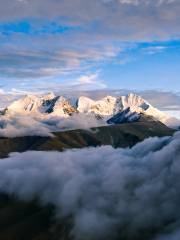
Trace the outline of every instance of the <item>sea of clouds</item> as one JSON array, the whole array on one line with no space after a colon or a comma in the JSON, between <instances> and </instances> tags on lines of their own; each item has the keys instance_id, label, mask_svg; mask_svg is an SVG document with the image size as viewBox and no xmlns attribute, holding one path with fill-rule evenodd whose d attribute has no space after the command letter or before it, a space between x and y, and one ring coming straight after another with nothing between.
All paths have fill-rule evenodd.
<instances>
[{"instance_id":1,"label":"sea of clouds","mask_svg":"<svg viewBox=\"0 0 180 240\"><path fill-rule=\"evenodd\" d=\"M61 153L57 152L40 152L32 151L21 153L11 153L9 157L0 161L0 192L11 194L15 194L19 199L27 201L38 198L41 204L45 205L49 203L54 205L56 210L56 218L73 217L73 226L70 232L76 240L126 239L129 240L135 239L142 240L180 240L180 210L179 206L180 200L180 133L178 132L172 137L156 138L150 138L138 144L132 148L118 149L114 149L109 146L104 146L96 148L87 148L79 150L69 150Z\"/></svg>"}]
</instances>

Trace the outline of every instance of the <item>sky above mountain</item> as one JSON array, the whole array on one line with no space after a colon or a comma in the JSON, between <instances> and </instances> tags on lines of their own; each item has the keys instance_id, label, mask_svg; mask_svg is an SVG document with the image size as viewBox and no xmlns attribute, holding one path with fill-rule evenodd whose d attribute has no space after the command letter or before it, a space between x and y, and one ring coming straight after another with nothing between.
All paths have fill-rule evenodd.
<instances>
[{"instance_id":1,"label":"sky above mountain","mask_svg":"<svg viewBox=\"0 0 180 240\"><path fill-rule=\"evenodd\" d=\"M180 69L179 65L180 61L180 0L174 0L59 0L0 0L0 85L1 91L19 90L40 91L54 90L55 89L86 90L110 88L115 89L136 89L140 90L159 89L180 92Z\"/></svg>"}]
</instances>

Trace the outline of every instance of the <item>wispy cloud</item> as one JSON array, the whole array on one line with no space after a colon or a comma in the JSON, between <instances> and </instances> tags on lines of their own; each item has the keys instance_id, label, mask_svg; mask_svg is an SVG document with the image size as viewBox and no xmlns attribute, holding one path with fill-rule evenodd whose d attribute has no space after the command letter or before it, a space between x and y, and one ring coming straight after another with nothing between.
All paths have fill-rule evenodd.
<instances>
[{"instance_id":1,"label":"wispy cloud","mask_svg":"<svg viewBox=\"0 0 180 240\"><path fill-rule=\"evenodd\" d=\"M164 52L168 47L166 46L151 46L144 49L144 51L145 53L150 54L155 54Z\"/></svg>"},{"instance_id":2,"label":"wispy cloud","mask_svg":"<svg viewBox=\"0 0 180 240\"><path fill-rule=\"evenodd\" d=\"M85 88L86 90L88 86L89 91L91 88L91 91L93 87L94 89L99 88L107 88L107 85L101 80L100 80L99 76L99 72L96 72L98 73L85 75L79 77L75 82L73 85L76 85L82 89Z\"/></svg>"},{"instance_id":3,"label":"wispy cloud","mask_svg":"<svg viewBox=\"0 0 180 240\"><path fill-rule=\"evenodd\" d=\"M21 51L17 49L7 50L2 51L0 55L0 64L1 76L12 78L37 78L54 76L60 76L65 74L69 74L76 71L82 72L86 69L89 69L96 64L97 65L101 65L103 61L109 61L113 59L118 55L121 50L114 48L110 46L103 46L98 48L98 46L90 46L86 48L86 46L79 47L73 48L71 45L67 51L65 46L64 49L62 46L54 49L50 48L47 52L44 48L44 50L40 50L36 49L32 50L28 49ZM55 40L53 37L53 41Z\"/></svg>"}]
</instances>

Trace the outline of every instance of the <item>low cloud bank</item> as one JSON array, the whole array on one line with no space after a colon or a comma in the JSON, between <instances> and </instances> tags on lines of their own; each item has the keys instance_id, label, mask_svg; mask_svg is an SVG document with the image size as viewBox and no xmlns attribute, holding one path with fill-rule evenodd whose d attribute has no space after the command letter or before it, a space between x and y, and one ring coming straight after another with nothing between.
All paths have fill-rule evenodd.
<instances>
[{"instance_id":1,"label":"low cloud bank","mask_svg":"<svg viewBox=\"0 0 180 240\"><path fill-rule=\"evenodd\" d=\"M32 116L28 115L12 116L0 116L0 137L8 137L10 138L26 136L53 136L53 132L57 132L70 130L77 129L89 129L93 127L98 127L107 125L106 121L102 119L97 119L94 114L87 114L79 113L68 117L48 116L49 115L44 116L38 115L33 114ZM174 119L172 118L167 121L167 126L177 129L180 124L180 120Z\"/></svg>"},{"instance_id":2,"label":"low cloud bank","mask_svg":"<svg viewBox=\"0 0 180 240\"><path fill-rule=\"evenodd\" d=\"M49 127L45 124L44 124L36 119L28 116L23 116L19 117L14 117L10 118L6 117L1 117L0 120L0 136L3 137L11 137L30 136L53 136L53 134L51 132L52 129L48 128Z\"/></svg>"},{"instance_id":3,"label":"low cloud bank","mask_svg":"<svg viewBox=\"0 0 180 240\"><path fill-rule=\"evenodd\" d=\"M65 118L59 117L47 117L23 115L21 116L1 116L0 119L0 136L3 137L9 137L32 136L53 136L52 132L76 129L80 128L81 129L88 129L92 127L96 127L101 126L107 124L102 120L97 120L95 116L90 114L89 115L81 114L74 114L73 116Z\"/></svg>"},{"instance_id":4,"label":"low cloud bank","mask_svg":"<svg viewBox=\"0 0 180 240\"><path fill-rule=\"evenodd\" d=\"M179 240L180 234L178 231L180 228L180 212L179 208L180 198L180 133L178 132L173 137L155 138L150 138L138 144L132 148L120 149L114 149L108 146L78 150L70 150L62 153L56 152L37 152L13 153L6 159L0 161L0 191L10 194L14 194L19 198L27 201L37 197L43 205L48 203L55 204L57 217L61 217L73 216L73 227L71 233L77 240L95 240L116 239L161 240Z\"/></svg>"}]
</instances>

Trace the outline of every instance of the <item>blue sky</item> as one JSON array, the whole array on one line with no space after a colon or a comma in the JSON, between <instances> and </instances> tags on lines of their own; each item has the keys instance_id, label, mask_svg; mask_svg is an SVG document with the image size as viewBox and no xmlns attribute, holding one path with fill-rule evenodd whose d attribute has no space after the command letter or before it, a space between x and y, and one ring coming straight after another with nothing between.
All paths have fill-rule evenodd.
<instances>
[{"instance_id":1,"label":"blue sky","mask_svg":"<svg viewBox=\"0 0 180 240\"><path fill-rule=\"evenodd\" d=\"M179 91L180 89L180 42L168 41L170 42L164 42L145 44L140 44L135 48L125 54L127 58L125 58L125 64L122 57L122 64L112 64L104 69L103 73L104 79L109 79L113 80L107 85L110 87L118 84L119 87L126 88L133 88L142 90L145 89L159 89L166 90ZM121 54L118 59L121 63Z\"/></svg>"},{"instance_id":2,"label":"blue sky","mask_svg":"<svg viewBox=\"0 0 180 240\"><path fill-rule=\"evenodd\" d=\"M180 7L180 2L175 0L92 0L91 2L82 0L43 0L39 0L35 1L31 0L3 0L0 4L0 88L5 91L13 89L26 90L35 90L44 91L56 89L101 89L105 88L120 89L120 88L141 90L152 89L157 89L180 92L180 83L179 79L180 67L180 19L179 15Z\"/></svg>"}]
</instances>

